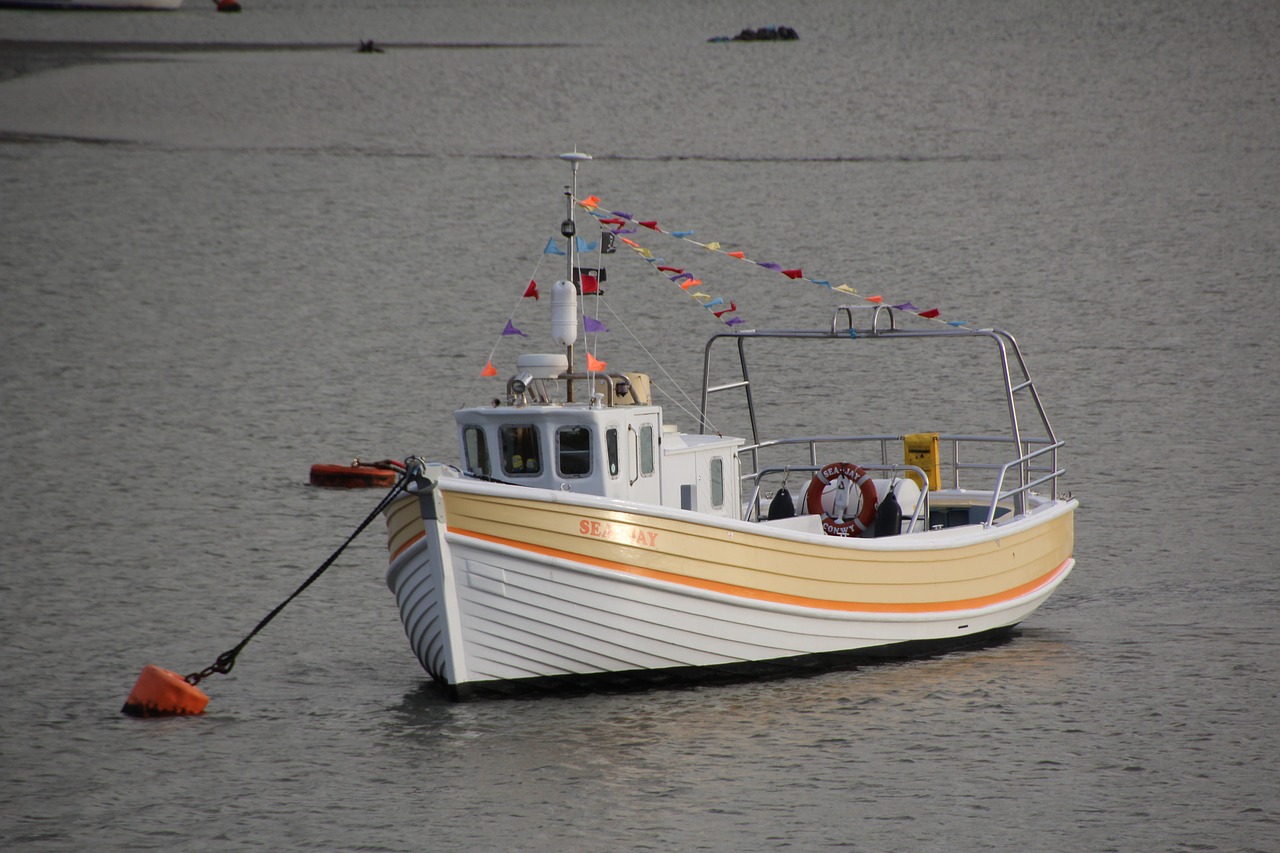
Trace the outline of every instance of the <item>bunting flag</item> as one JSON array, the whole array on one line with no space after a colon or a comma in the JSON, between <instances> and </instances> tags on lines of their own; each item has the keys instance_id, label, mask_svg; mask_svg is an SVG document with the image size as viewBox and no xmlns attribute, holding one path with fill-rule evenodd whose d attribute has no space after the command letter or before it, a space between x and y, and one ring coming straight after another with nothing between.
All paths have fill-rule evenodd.
<instances>
[{"instance_id":1,"label":"bunting flag","mask_svg":"<svg viewBox=\"0 0 1280 853\"><path fill-rule=\"evenodd\" d=\"M499 374L491 361L488 361L481 373L481 377L491 377L496 376Z\"/></svg>"},{"instance_id":2,"label":"bunting flag","mask_svg":"<svg viewBox=\"0 0 1280 853\"><path fill-rule=\"evenodd\" d=\"M792 280L803 280L832 290L857 296L873 304L882 304L885 298L880 295L863 297L849 284L832 285L828 280L806 277L802 268L785 269L781 264L748 259L744 250L725 252L720 242L702 243L692 239L694 232L690 230L668 232L660 227L657 220L637 220L632 214L622 211L609 211L608 215L595 211L601 201L594 195L578 203L592 213L603 226L611 226L610 230L602 232L602 240L618 235L637 233L635 228L624 230L623 226L631 223L739 260L745 260L762 268L777 272ZM670 279L687 291L702 283L680 267L656 266L660 271L676 273ZM922 311L909 301L890 307L931 320L938 319L941 312L936 308ZM655 257L650 250L625 237L619 238L652 264L662 263L663 259ZM723 315L736 311L736 303L731 308L713 312L728 325L736 325L744 322L738 317L724 319ZM713 297L702 293L690 293L701 302L707 304ZM966 325L966 321L953 321L948 324L956 326ZM724 299L717 299L706 306L723 304Z\"/></svg>"},{"instance_id":3,"label":"bunting flag","mask_svg":"<svg viewBox=\"0 0 1280 853\"><path fill-rule=\"evenodd\" d=\"M578 235L575 239L576 250L579 252L590 252L594 251L598 248L599 244L597 241L589 241Z\"/></svg>"},{"instance_id":4,"label":"bunting flag","mask_svg":"<svg viewBox=\"0 0 1280 853\"><path fill-rule=\"evenodd\" d=\"M537 287L536 281L532 280L531 279L523 295L523 298L527 298L531 297L537 301L539 300L540 296Z\"/></svg>"},{"instance_id":5,"label":"bunting flag","mask_svg":"<svg viewBox=\"0 0 1280 853\"><path fill-rule=\"evenodd\" d=\"M589 316L584 316L584 330L588 333L606 333L610 331L603 322Z\"/></svg>"},{"instance_id":6,"label":"bunting flag","mask_svg":"<svg viewBox=\"0 0 1280 853\"><path fill-rule=\"evenodd\" d=\"M528 338L529 336L514 326L513 322L509 319L504 329L501 334L504 336L517 335Z\"/></svg>"},{"instance_id":7,"label":"bunting flag","mask_svg":"<svg viewBox=\"0 0 1280 853\"><path fill-rule=\"evenodd\" d=\"M717 318L721 318L724 314L734 312L737 308L736 303L730 302L729 307L718 311L713 312Z\"/></svg>"},{"instance_id":8,"label":"bunting flag","mask_svg":"<svg viewBox=\"0 0 1280 853\"><path fill-rule=\"evenodd\" d=\"M547 244L543 251L543 254L564 255L567 254L557 246L554 237L549 239Z\"/></svg>"},{"instance_id":9,"label":"bunting flag","mask_svg":"<svg viewBox=\"0 0 1280 853\"><path fill-rule=\"evenodd\" d=\"M607 367L607 362L595 358L590 352L586 352L586 359L588 371L593 372L603 372Z\"/></svg>"}]
</instances>

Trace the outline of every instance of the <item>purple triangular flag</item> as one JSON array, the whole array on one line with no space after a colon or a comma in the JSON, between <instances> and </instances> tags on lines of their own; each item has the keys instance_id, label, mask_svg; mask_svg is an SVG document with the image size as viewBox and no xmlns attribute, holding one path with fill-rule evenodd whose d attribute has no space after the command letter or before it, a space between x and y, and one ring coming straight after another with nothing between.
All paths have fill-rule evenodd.
<instances>
[{"instance_id":1,"label":"purple triangular flag","mask_svg":"<svg viewBox=\"0 0 1280 853\"><path fill-rule=\"evenodd\" d=\"M522 336L527 338L529 336L514 326L512 321L508 320L502 334L503 336L514 335Z\"/></svg>"},{"instance_id":2,"label":"purple triangular flag","mask_svg":"<svg viewBox=\"0 0 1280 853\"><path fill-rule=\"evenodd\" d=\"M606 325L602 322L589 316L584 316L584 328L587 333L593 333L608 332L609 330Z\"/></svg>"}]
</instances>

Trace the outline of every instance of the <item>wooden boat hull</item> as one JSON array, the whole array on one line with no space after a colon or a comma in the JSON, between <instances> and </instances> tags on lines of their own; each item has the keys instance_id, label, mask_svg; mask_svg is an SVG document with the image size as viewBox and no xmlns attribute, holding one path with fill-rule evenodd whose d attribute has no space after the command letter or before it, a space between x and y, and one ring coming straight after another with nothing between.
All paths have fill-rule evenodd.
<instances>
[{"instance_id":1,"label":"wooden boat hull","mask_svg":"<svg viewBox=\"0 0 1280 853\"><path fill-rule=\"evenodd\" d=\"M388 576L412 647L425 670L460 696L484 690L598 680L643 682L692 674L758 674L762 667L810 666L818 661L913 653L973 644L1012 628L1040 606L1072 570L1074 501L1050 501L1018 521L986 528L979 525L881 540L843 539L768 525L728 520L712 521L676 510L445 477L416 496L402 498L387 509L390 561Z\"/></svg>"}]
</instances>

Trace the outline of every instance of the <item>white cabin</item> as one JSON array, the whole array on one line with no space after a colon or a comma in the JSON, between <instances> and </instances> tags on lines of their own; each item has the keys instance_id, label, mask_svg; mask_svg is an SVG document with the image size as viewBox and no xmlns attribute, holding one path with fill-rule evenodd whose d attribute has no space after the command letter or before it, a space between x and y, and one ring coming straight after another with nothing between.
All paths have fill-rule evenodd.
<instances>
[{"instance_id":1,"label":"white cabin","mask_svg":"<svg viewBox=\"0 0 1280 853\"><path fill-rule=\"evenodd\" d=\"M596 392L587 402L554 402L546 383L567 378L565 356L522 356L517 375L508 382L507 402L496 400L493 406L459 409L455 415L464 466L468 475L509 483L671 507L735 519L740 517L738 448L745 442L740 438L681 433L663 421L661 408L650 403L648 376L641 374L594 375Z\"/></svg>"}]
</instances>

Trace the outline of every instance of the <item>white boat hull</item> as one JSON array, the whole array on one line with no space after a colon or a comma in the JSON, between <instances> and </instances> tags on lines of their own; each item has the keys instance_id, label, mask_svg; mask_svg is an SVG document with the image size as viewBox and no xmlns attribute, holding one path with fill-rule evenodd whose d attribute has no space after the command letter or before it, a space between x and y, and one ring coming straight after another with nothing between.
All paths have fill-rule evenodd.
<instances>
[{"instance_id":1,"label":"white boat hull","mask_svg":"<svg viewBox=\"0 0 1280 853\"><path fill-rule=\"evenodd\" d=\"M181 7L183 0L0 0L0 8L21 8L47 10L123 11L175 10Z\"/></svg>"},{"instance_id":2,"label":"white boat hull","mask_svg":"<svg viewBox=\"0 0 1280 853\"><path fill-rule=\"evenodd\" d=\"M549 530L543 544L529 546L527 536L506 540L474 529L469 521L443 521L448 482L427 499L405 499L388 513L393 555L388 574L412 648L427 672L462 696L479 689L499 689L604 677L642 682L689 675L760 673L762 665L799 667L822 659L870 657L967 645L1021 622L1047 599L1071 570L1070 543L1057 543L1042 556L1053 563L1019 569L1018 578L1034 575L1033 580L991 593L951 601L945 587L889 593L891 600L861 602L796 596L782 592L794 577L773 589L707 580L695 557L686 572L645 569L645 556L659 565L677 552L655 553L634 530L652 530L654 538L674 539L684 522L668 511L617 512L551 495L553 507L520 510L538 515L534 522L553 527L556 514L614 525L610 556L629 558L631 563L601 558L599 550L573 554L575 543L598 544L591 536L571 537ZM862 547L799 534L763 534L760 525L728 522L710 525L709 536L777 537L779 550L837 549L854 562L865 552L893 555L883 541ZM898 553L917 552L913 562L954 559L994 538L978 527L969 534L942 534L932 556L910 546ZM1024 528L1069 528L1074 502L1019 523ZM1037 539L1011 525L1003 538L1022 539L1031 552ZM872 585L864 584L860 596L873 598ZM909 575L911 568L899 565L888 570Z\"/></svg>"}]
</instances>

